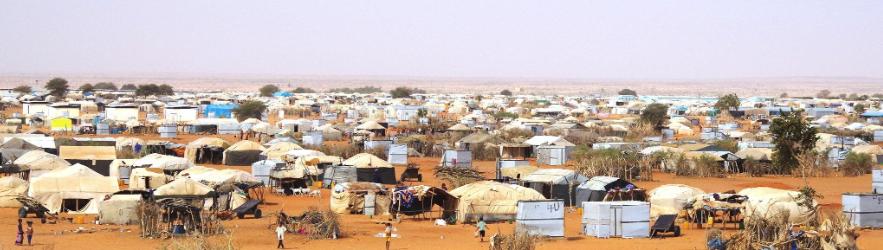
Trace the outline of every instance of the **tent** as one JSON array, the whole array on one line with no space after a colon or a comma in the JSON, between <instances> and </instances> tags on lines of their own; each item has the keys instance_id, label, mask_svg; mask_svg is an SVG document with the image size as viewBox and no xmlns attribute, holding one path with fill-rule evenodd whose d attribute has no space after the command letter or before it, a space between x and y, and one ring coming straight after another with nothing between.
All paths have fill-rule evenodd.
<instances>
[{"instance_id":1,"label":"tent","mask_svg":"<svg viewBox=\"0 0 883 250\"><path fill-rule=\"evenodd\" d=\"M692 206L695 201L696 197L705 194L705 191L697 188L681 184L666 184L655 188L648 193L651 206L651 218L655 218L664 214L677 214L687 206Z\"/></svg>"},{"instance_id":2,"label":"tent","mask_svg":"<svg viewBox=\"0 0 883 250\"><path fill-rule=\"evenodd\" d=\"M772 149L768 148L745 148L735 153L736 156L742 159L749 159L749 158L760 161L770 162L772 159Z\"/></svg>"},{"instance_id":3,"label":"tent","mask_svg":"<svg viewBox=\"0 0 883 250\"><path fill-rule=\"evenodd\" d=\"M386 161L370 153L361 153L351 157L343 162L342 165L354 166L357 170L357 177L358 181L367 182L372 182L386 184L395 184L397 181L393 165Z\"/></svg>"},{"instance_id":4,"label":"tent","mask_svg":"<svg viewBox=\"0 0 883 250\"><path fill-rule=\"evenodd\" d=\"M258 161L261 153L267 149L259 143L247 140L243 140L232 145L223 152L223 157L222 161L224 165L243 166L248 166Z\"/></svg>"},{"instance_id":5,"label":"tent","mask_svg":"<svg viewBox=\"0 0 883 250\"><path fill-rule=\"evenodd\" d=\"M629 238L645 238L650 236L650 204L646 202L634 201L614 201L610 202L583 202L583 208L582 223L585 235L594 236L600 238L616 237Z\"/></svg>"},{"instance_id":6,"label":"tent","mask_svg":"<svg viewBox=\"0 0 883 250\"><path fill-rule=\"evenodd\" d=\"M98 218L99 224L124 225L128 225L140 223L139 216L139 207L141 203L141 194L118 194L110 197L110 199L102 201L100 204L100 209Z\"/></svg>"},{"instance_id":7,"label":"tent","mask_svg":"<svg viewBox=\"0 0 883 250\"><path fill-rule=\"evenodd\" d=\"M157 188L153 193L155 197L160 198L189 197L206 197L211 196L215 193L213 189L197 181L190 178L177 178L175 180Z\"/></svg>"},{"instance_id":8,"label":"tent","mask_svg":"<svg viewBox=\"0 0 883 250\"><path fill-rule=\"evenodd\" d=\"M563 199L566 205L570 206L577 205L576 200L576 187L589 179L573 170L563 169L540 169L522 177L521 181L523 182L525 187L529 187L541 193L545 197L551 199Z\"/></svg>"},{"instance_id":9,"label":"tent","mask_svg":"<svg viewBox=\"0 0 883 250\"><path fill-rule=\"evenodd\" d=\"M86 166L105 176L110 176L110 165L112 161L116 159L116 148L113 146L59 146L59 157L73 164L81 164Z\"/></svg>"},{"instance_id":10,"label":"tent","mask_svg":"<svg viewBox=\"0 0 883 250\"><path fill-rule=\"evenodd\" d=\"M229 146L229 143L220 138L214 137L204 137L196 140L192 141L185 146L184 158L193 163L206 163L204 162L218 163L222 162L223 150Z\"/></svg>"},{"instance_id":11,"label":"tent","mask_svg":"<svg viewBox=\"0 0 883 250\"><path fill-rule=\"evenodd\" d=\"M43 151L43 149L24 140L20 138L12 138L1 145L0 146L0 155L2 155L2 159L3 163L9 162L13 161L26 153L34 150Z\"/></svg>"},{"instance_id":12,"label":"tent","mask_svg":"<svg viewBox=\"0 0 883 250\"><path fill-rule=\"evenodd\" d=\"M304 149L297 144L290 142L281 142L270 145L271 146L259 154L265 159L272 160L281 160L283 155L292 150L299 150Z\"/></svg>"},{"instance_id":13,"label":"tent","mask_svg":"<svg viewBox=\"0 0 883 250\"><path fill-rule=\"evenodd\" d=\"M14 161L13 164L19 167L21 171L29 171L28 178L32 179L46 173L59 168L63 168L71 165L70 163L54 155L41 151L31 151L26 153Z\"/></svg>"},{"instance_id":14,"label":"tent","mask_svg":"<svg viewBox=\"0 0 883 250\"><path fill-rule=\"evenodd\" d=\"M384 194L385 190L382 185L376 183L354 182L348 183L340 183L334 186L329 200L330 204L330 210L338 214L351 213L361 213L371 215L383 215L388 214L390 201L388 197Z\"/></svg>"},{"instance_id":15,"label":"tent","mask_svg":"<svg viewBox=\"0 0 883 250\"><path fill-rule=\"evenodd\" d=\"M21 203L14 198L25 195L28 189L28 182L20 178L13 176L8 176L0 178L0 208L14 208L21 207Z\"/></svg>"},{"instance_id":16,"label":"tent","mask_svg":"<svg viewBox=\"0 0 883 250\"><path fill-rule=\"evenodd\" d=\"M518 166L502 168L500 169L502 177L507 177L512 179L519 180L523 177L535 171L539 170L539 168L535 166L527 165Z\"/></svg>"},{"instance_id":17,"label":"tent","mask_svg":"<svg viewBox=\"0 0 883 250\"><path fill-rule=\"evenodd\" d=\"M461 223L469 221L477 221L479 217L483 217L485 221L506 221L515 219L518 201L525 200L543 200L546 198L541 194L533 189L511 184L507 184L491 181L479 181L462 186L448 192L458 199L457 211L458 209L457 221Z\"/></svg>"},{"instance_id":18,"label":"tent","mask_svg":"<svg viewBox=\"0 0 883 250\"><path fill-rule=\"evenodd\" d=\"M204 109L204 116L212 118L232 118L232 110L239 106L235 104L209 104Z\"/></svg>"},{"instance_id":19,"label":"tent","mask_svg":"<svg viewBox=\"0 0 883 250\"><path fill-rule=\"evenodd\" d=\"M193 166L194 164L181 157L172 156L159 154L157 153L153 153L140 158L131 164L135 167L151 168L160 169L168 174L173 174L180 171L187 169Z\"/></svg>"},{"instance_id":20,"label":"tent","mask_svg":"<svg viewBox=\"0 0 883 250\"><path fill-rule=\"evenodd\" d=\"M251 173L260 181L265 185L269 184L270 174L273 169L280 165L280 164L273 160L262 160L256 162L251 165Z\"/></svg>"},{"instance_id":21,"label":"tent","mask_svg":"<svg viewBox=\"0 0 883 250\"><path fill-rule=\"evenodd\" d=\"M129 179L129 190L142 190L155 189L167 183L169 178L158 169L136 168L131 171Z\"/></svg>"},{"instance_id":22,"label":"tent","mask_svg":"<svg viewBox=\"0 0 883 250\"><path fill-rule=\"evenodd\" d=\"M626 189L627 186L633 186L633 184L625 180L616 177L606 176L595 176L588 181L578 186L576 190L577 202L592 201L602 201L609 191L616 189Z\"/></svg>"},{"instance_id":23,"label":"tent","mask_svg":"<svg viewBox=\"0 0 883 250\"><path fill-rule=\"evenodd\" d=\"M118 180L114 177L103 176L83 165L77 164L68 167L59 168L32 179L28 191L28 195L39 201L48 208L50 213L56 213L63 210L92 214L98 213L98 202L106 196L119 191Z\"/></svg>"}]
</instances>

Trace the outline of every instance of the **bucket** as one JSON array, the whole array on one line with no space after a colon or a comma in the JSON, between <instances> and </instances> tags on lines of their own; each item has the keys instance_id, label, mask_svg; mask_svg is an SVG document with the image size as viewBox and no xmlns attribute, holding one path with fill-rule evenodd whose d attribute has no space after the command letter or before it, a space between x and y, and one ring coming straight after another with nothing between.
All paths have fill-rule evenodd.
<instances>
[{"instance_id":1,"label":"bucket","mask_svg":"<svg viewBox=\"0 0 883 250\"><path fill-rule=\"evenodd\" d=\"M714 223L714 218L709 216L707 219L706 225L707 224L710 228Z\"/></svg>"},{"instance_id":2,"label":"bucket","mask_svg":"<svg viewBox=\"0 0 883 250\"><path fill-rule=\"evenodd\" d=\"M85 222L85 216L83 215L76 215L73 219L73 223L76 224L84 224Z\"/></svg>"}]
</instances>

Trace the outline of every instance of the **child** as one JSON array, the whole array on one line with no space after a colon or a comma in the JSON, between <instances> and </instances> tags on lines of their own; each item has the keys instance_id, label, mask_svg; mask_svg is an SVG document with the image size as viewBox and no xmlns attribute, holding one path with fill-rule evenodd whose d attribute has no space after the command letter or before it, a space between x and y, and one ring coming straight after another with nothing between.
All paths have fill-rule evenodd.
<instances>
[{"instance_id":1,"label":"child","mask_svg":"<svg viewBox=\"0 0 883 250\"><path fill-rule=\"evenodd\" d=\"M27 227L25 233L26 233L27 241L28 245L32 245L32 239L34 231L33 226L33 221L27 221Z\"/></svg>"}]
</instances>

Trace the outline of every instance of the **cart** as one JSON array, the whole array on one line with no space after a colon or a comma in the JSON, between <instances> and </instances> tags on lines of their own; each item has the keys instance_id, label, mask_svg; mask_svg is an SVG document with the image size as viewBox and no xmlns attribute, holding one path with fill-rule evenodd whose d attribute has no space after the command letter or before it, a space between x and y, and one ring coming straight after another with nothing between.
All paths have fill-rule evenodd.
<instances>
[{"instance_id":1,"label":"cart","mask_svg":"<svg viewBox=\"0 0 883 250\"><path fill-rule=\"evenodd\" d=\"M665 215L660 215L653 225L651 227L651 237L655 237L661 233L672 233L676 237L680 236L681 232L681 228L675 224L677 216L676 214L667 214Z\"/></svg>"},{"instance_id":2,"label":"cart","mask_svg":"<svg viewBox=\"0 0 883 250\"><path fill-rule=\"evenodd\" d=\"M33 213L36 218L40 218L41 223L46 223L46 218L49 217L56 218L53 214L49 213L49 210L39 202L29 197L20 197L14 198L19 201L23 206L19 209L18 216L20 218L26 218L28 214Z\"/></svg>"},{"instance_id":3,"label":"cart","mask_svg":"<svg viewBox=\"0 0 883 250\"><path fill-rule=\"evenodd\" d=\"M252 214L256 218L262 218L262 211L257 206L262 202L259 200L249 200L243 204L233 210L237 217L237 218L241 219L245 218L245 214Z\"/></svg>"},{"instance_id":4,"label":"cart","mask_svg":"<svg viewBox=\"0 0 883 250\"><path fill-rule=\"evenodd\" d=\"M409 164L401 175L400 179L403 183L407 180L411 180L412 182L415 178L417 182L422 182L422 175L419 171L419 167L415 164Z\"/></svg>"}]
</instances>

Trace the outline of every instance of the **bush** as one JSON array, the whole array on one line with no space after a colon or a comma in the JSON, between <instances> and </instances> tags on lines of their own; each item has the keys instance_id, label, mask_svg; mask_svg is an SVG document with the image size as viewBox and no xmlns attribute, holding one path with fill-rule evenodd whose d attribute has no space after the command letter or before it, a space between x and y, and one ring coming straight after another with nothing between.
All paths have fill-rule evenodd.
<instances>
[{"instance_id":1,"label":"bush","mask_svg":"<svg viewBox=\"0 0 883 250\"><path fill-rule=\"evenodd\" d=\"M650 166L645 164L637 152L629 151L624 151L615 149L593 150L583 145L579 145L572 155L573 159L576 164L575 170L585 176L598 176L600 175L616 177L628 180L640 180L645 178L649 178L648 171Z\"/></svg>"},{"instance_id":2,"label":"bush","mask_svg":"<svg viewBox=\"0 0 883 250\"><path fill-rule=\"evenodd\" d=\"M847 154L845 159L840 167L840 171L846 176L858 176L866 174L870 174L874 164L872 157L868 154L851 152Z\"/></svg>"}]
</instances>

